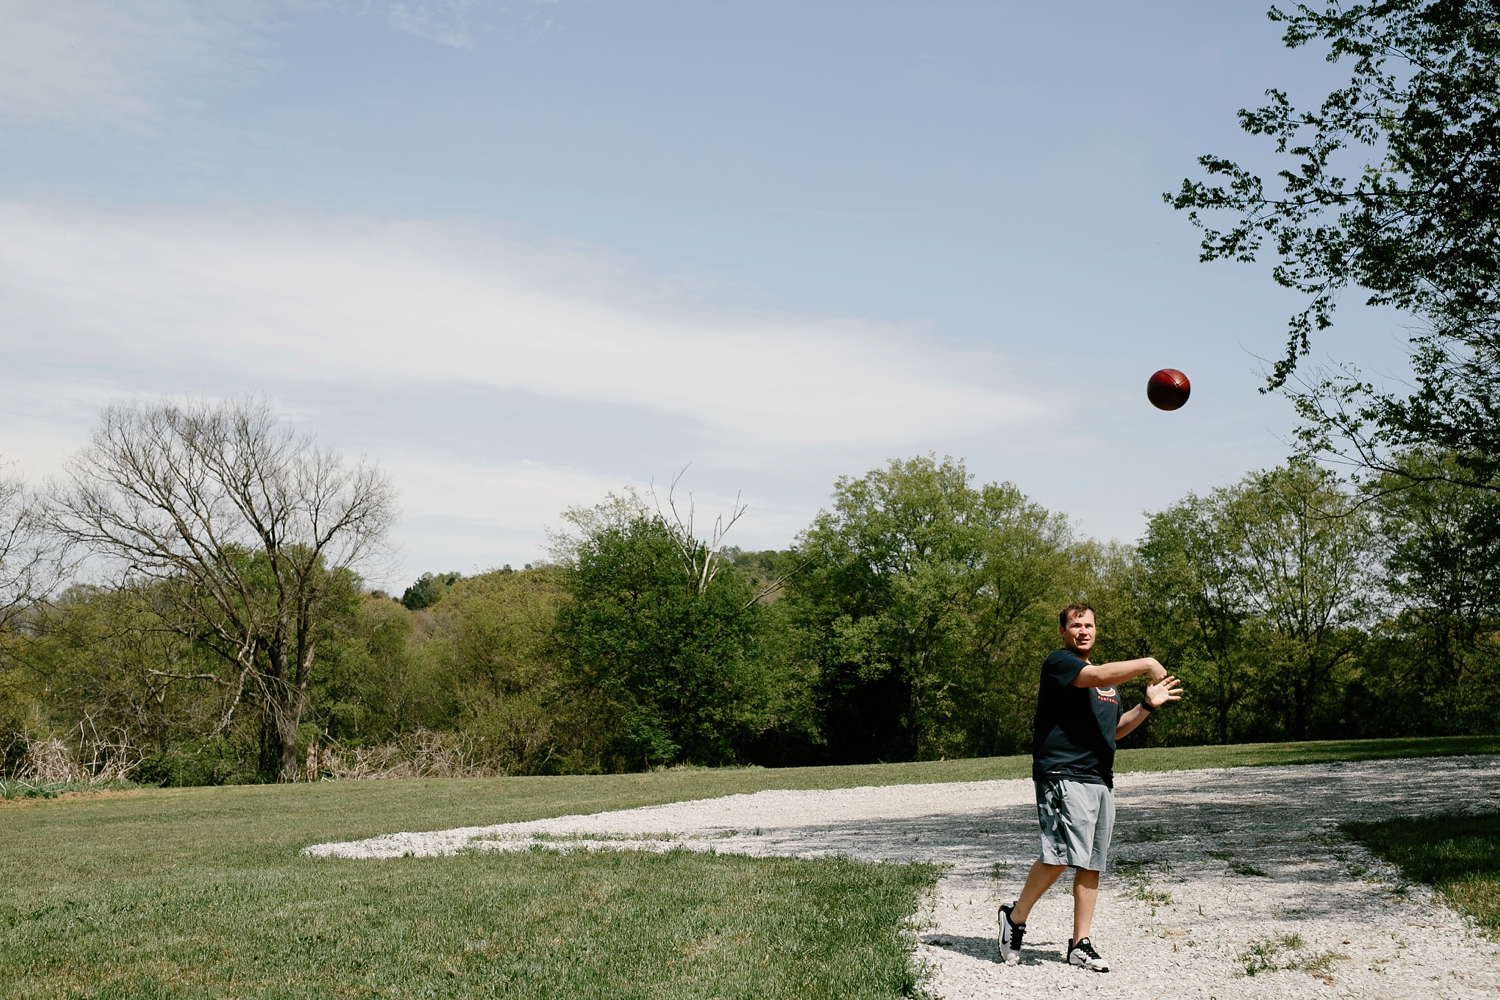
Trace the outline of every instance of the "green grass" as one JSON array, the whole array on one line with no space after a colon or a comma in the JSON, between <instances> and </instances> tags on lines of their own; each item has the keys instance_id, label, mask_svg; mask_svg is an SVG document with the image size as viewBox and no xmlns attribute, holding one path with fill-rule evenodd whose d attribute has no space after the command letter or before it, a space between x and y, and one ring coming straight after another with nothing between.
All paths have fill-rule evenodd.
<instances>
[{"instance_id":1,"label":"green grass","mask_svg":"<svg viewBox=\"0 0 1500 1000\"><path fill-rule=\"evenodd\" d=\"M1395 819L1371 824L1347 824L1340 828L1377 855L1396 865L1407 880L1431 884L1452 907L1470 916L1491 935L1500 938L1500 813Z\"/></svg>"},{"instance_id":2,"label":"green grass","mask_svg":"<svg viewBox=\"0 0 1500 1000\"><path fill-rule=\"evenodd\" d=\"M826 788L1029 776L1029 757L837 768L688 770L613 776L365 782L120 791L0 803L0 996L7 998L195 998L516 997L525 998L894 997L914 991L908 938L901 929L937 873L929 867L671 854L476 853L459 857L372 862L306 858L297 853L307 844L393 832L524 820L778 788ZM1121 771L1500 751L1500 739L1360 742L1122 752Z\"/></svg>"},{"instance_id":3,"label":"green grass","mask_svg":"<svg viewBox=\"0 0 1500 1000\"><path fill-rule=\"evenodd\" d=\"M674 775L598 779L390 782L156 790L60 801L28 800L3 807L0 858L7 882L0 900L0 995L7 997L151 998L158 997L889 997L912 993L915 985L902 925L936 875L931 867L628 852L586 855L541 851L371 862L303 858L297 851L310 842L412 827L532 818L669 797L661 786L699 793L708 775L689 772L686 786Z\"/></svg>"}]
</instances>

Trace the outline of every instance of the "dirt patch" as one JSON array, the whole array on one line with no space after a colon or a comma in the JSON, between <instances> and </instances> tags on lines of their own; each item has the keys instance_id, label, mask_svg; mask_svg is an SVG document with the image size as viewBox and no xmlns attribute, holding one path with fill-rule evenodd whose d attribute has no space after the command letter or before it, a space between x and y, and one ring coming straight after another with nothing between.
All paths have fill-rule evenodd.
<instances>
[{"instance_id":1,"label":"dirt patch","mask_svg":"<svg viewBox=\"0 0 1500 1000\"><path fill-rule=\"evenodd\" d=\"M70 801L140 797L148 793L150 789L119 789L73 790L62 792L50 797L43 796L0 798L0 808L34 805L53 804Z\"/></svg>"}]
</instances>

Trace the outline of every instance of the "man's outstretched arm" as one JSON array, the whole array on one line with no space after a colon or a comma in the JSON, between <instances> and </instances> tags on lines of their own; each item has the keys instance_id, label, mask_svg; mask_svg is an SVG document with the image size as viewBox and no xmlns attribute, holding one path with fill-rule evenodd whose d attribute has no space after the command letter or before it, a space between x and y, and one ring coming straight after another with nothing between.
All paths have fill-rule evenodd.
<instances>
[{"instance_id":1,"label":"man's outstretched arm","mask_svg":"<svg viewBox=\"0 0 1500 1000\"><path fill-rule=\"evenodd\" d=\"M1167 672L1153 656L1104 664L1087 664L1071 682L1074 687L1084 688L1113 686L1130 680L1143 674L1149 674L1152 682L1159 682L1167 676Z\"/></svg>"}]
</instances>

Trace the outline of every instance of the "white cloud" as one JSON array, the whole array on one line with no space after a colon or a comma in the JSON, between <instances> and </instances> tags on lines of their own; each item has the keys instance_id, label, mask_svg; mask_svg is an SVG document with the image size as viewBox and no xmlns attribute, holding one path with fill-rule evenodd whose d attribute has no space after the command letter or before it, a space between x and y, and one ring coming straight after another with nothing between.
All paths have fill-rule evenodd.
<instances>
[{"instance_id":1,"label":"white cloud","mask_svg":"<svg viewBox=\"0 0 1500 1000\"><path fill-rule=\"evenodd\" d=\"M251 79L266 66L259 37L281 5L264 0L5 0L0 5L0 121L133 125L156 117L163 100L189 97L196 84Z\"/></svg>"},{"instance_id":2,"label":"white cloud","mask_svg":"<svg viewBox=\"0 0 1500 1000\"><path fill-rule=\"evenodd\" d=\"M377 578L390 586L419 570L529 562L543 552L542 528L567 507L597 502L607 490L667 478L685 461L699 459L688 479L704 512L726 511L742 485L752 509L734 541L754 548L787 543L835 476L868 460L1023 428L1049 416L1047 406L1014 388L1025 379L989 357L952 350L918 334L845 319L767 316L689 306L677 281L649 277L598 250L497 239L460 241L427 227L276 220L148 219L42 210L0 203L0 341L9 363L0 374L0 445L33 479L55 471L62 454L81 445L103 402L168 393L272 392L291 419L351 453L366 452L394 474L408 519L395 536L405 556Z\"/></svg>"},{"instance_id":3,"label":"white cloud","mask_svg":"<svg viewBox=\"0 0 1500 1000\"><path fill-rule=\"evenodd\" d=\"M394 3L390 5L387 17L392 27L419 37L455 48L470 49L474 47L472 16L482 5L475 0L447 0L443 2Z\"/></svg>"},{"instance_id":4,"label":"white cloud","mask_svg":"<svg viewBox=\"0 0 1500 1000\"><path fill-rule=\"evenodd\" d=\"M557 0L416 0L388 4L386 10L388 23L395 29L454 48L473 49L477 43L476 35L497 31L508 38L523 37L534 41L554 28L557 22L547 13L558 5Z\"/></svg>"},{"instance_id":5,"label":"white cloud","mask_svg":"<svg viewBox=\"0 0 1500 1000\"><path fill-rule=\"evenodd\" d=\"M937 436L995 431L1038 415L1041 409L988 359L952 352L916 336L843 319L710 316L623 303L580 285L548 278L514 245L463 246L416 227L267 223L215 224L51 215L15 206L0 206L0 281L9 311L7 335L71 360L136 368L144 359L164 370L247 380L357 381L370 386L458 384L491 391L519 391L554 400L627 407L697 427L725 447L851 447L910 444Z\"/></svg>"}]
</instances>

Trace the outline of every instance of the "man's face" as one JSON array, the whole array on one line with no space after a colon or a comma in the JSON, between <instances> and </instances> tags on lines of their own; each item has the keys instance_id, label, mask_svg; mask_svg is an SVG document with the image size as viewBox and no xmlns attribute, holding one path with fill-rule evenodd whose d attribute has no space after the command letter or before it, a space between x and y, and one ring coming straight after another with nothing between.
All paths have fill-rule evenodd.
<instances>
[{"instance_id":1,"label":"man's face","mask_svg":"<svg viewBox=\"0 0 1500 1000\"><path fill-rule=\"evenodd\" d=\"M1085 658L1094 644L1096 632L1095 616L1091 611L1073 613L1069 617L1066 625L1059 630L1066 648Z\"/></svg>"}]
</instances>

